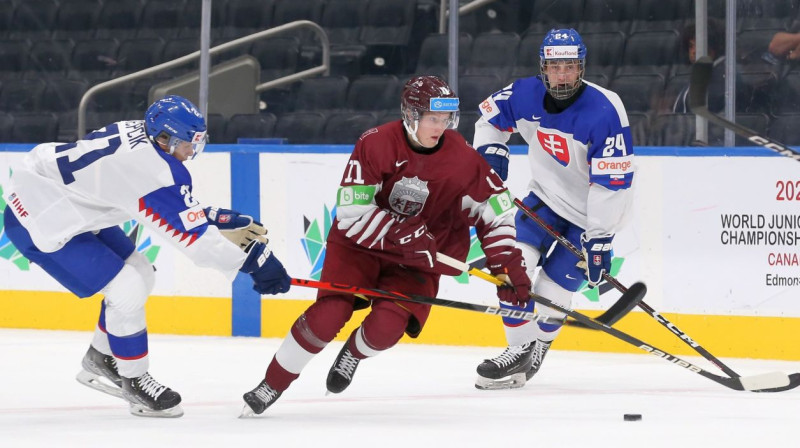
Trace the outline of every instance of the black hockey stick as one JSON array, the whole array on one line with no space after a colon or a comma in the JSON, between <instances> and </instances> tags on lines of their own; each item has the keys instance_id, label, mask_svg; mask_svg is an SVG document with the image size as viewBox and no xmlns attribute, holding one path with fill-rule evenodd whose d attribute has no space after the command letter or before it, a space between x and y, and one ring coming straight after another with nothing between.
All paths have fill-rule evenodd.
<instances>
[{"instance_id":1,"label":"black hockey stick","mask_svg":"<svg viewBox=\"0 0 800 448\"><path fill-rule=\"evenodd\" d=\"M330 282L325 282L313 280L291 278L291 284L293 285L346 293L364 297L364 296L377 297L433 305L478 312L486 314L537 322L541 321L553 324L563 324L565 319L555 319L528 311L502 309L502 308L450 300L384 290L380 289L355 286Z\"/></svg>"},{"instance_id":2,"label":"black hockey stick","mask_svg":"<svg viewBox=\"0 0 800 448\"><path fill-rule=\"evenodd\" d=\"M664 327L677 336L685 343L691 347L709 361L718 367L726 374L737 379L740 376L676 326L642 300L637 303L640 308L646 312ZM514 201L517 206L527 217L531 219L539 225L554 238L576 256L580 260L585 260L583 253L572 243L560 234L544 221L524 204L520 200L515 198ZM628 290L612 276L604 272L603 278L622 293ZM800 383L800 374L792 374L793 381L799 381L795 385L789 388L797 387Z\"/></svg>"},{"instance_id":3,"label":"black hockey stick","mask_svg":"<svg viewBox=\"0 0 800 448\"><path fill-rule=\"evenodd\" d=\"M800 162L800 152L784 144L765 136L760 135L755 131L719 116L709 111L707 103L707 92L711 77L713 66L713 61L709 57L705 56L695 61L691 72L689 94L689 107L694 113L723 128L729 129L738 135L756 144L767 148Z\"/></svg>"},{"instance_id":4,"label":"black hockey stick","mask_svg":"<svg viewBox=\"0 0 800 448\"><path fill-rule=\"evenodd\" d=\"M611 326L632 310L644 297L646 293L646 286L642 283L636 283L629 289L623 292L622 296L607 310L603 313L595 318L596 321ZM498 286L506 285L503 281L481 270L459 261L441 253L436 253L437 262L438 261L449 266L485 280ZM583 324L577 321L566 321L564 325L574 326L589 329L594 329Z\"/></svg>"},{"instance_id":5,"label":"black hockey stick","mask_svg":"<svg viewBox=\"0 0 800 448\"><path fill-rule=\"evenodd\" d=\"M800 385L800 374L794 374L790 376L780 372L775 372L747 377L728 378L714 374L642 341L626 333L592 319L585 315L555 303L539 295L531 294L531 298L536 302L542 305L559 311L588 327L605 332L646 352L712 380L729 388L740 391L746 390L757 392L774 392L792 389ZM463 263L448 257L442 258L437 255L437 260L456 269L462 269ZM490 276L501 283L500 279Z\"/></svg>"}]
</instances>

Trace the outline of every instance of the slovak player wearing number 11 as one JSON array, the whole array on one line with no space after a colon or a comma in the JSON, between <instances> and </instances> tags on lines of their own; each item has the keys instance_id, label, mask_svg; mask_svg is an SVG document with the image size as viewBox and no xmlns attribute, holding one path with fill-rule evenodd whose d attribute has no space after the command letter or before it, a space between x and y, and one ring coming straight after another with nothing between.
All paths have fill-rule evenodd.
<instances>
[{"instance_id":1,"label":"slovak player wearing number 11","mask_svg":"<svg viewBox=\"0 0 800 448\"><path fill-rule=\"evenodd\" d=\"M563 246L554 243L554 239L520 210L516 216L517 246L522 250L530 278L534 277L537 266L541 266L532 291L566 307L570 306L572 296L586 279L592 288L601 282L603 273L610 271L613 238L624 224L631 210L634 153L627 114L618 94L583 79L587 49L578 33L572 29L553 29L546 35L540 48L540 75L521 79L493 94L479 105L481 116L476 123L473 145L505 181L508 175L509 153L506 144L512 133L519 133L528 145L528 154L531 176L528 186L530 193L522 201L547 223L577 247L583 247L589 265L577 266L577 258ZM498 389L522 387L538 370L552 342L560 331L561 324L537 323L503 318L508 346L502 354L479 365L476 386L480 389ZM563 314L541 306L539 314L561 319Z\"/></svg>"},{"instance_id":2,"label":"slovak player wearing number 11","mask_svg":"<svg viewBox=\"0 0 800 448\"><path fill-rule=\"evenodd\" d=\"M192 179L183 162L200 153L206 142L206 124L202 115L190 101L178 96L169 96L152 104L142 120L114 122L73 143L44 143L33 148L13 171L11 183L5 191L7 206L4 212L6 234L19 251L78 297L84 298L100 292L104 297L94 337L84 358L78 380L87 386L129 401L131 413L138 416L178 417L183 414L178 393L156 381L149 373L148 340L144 305L155 283L154 268L118 225L133 219L172 245L199 266L215 268L232 280L240 271L251 275L256 290L265 295L289 290L290 279L277 257L267 248L264 228L251 217L229 210L201 206L192 194Z\"/></svg>"}]
</instances>

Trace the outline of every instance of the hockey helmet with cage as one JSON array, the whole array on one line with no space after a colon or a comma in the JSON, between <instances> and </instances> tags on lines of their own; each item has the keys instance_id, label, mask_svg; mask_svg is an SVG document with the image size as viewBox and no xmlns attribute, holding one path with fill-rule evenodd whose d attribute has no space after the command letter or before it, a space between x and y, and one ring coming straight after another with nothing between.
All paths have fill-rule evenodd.
<instances>
[{"instance_id":1,"label":"hockey helmet with cage","mask_svg":"<svg viewBox=\"0 0 800 448\"><path fill-rule=\"evenodd\" d=\"M552 97L562 100L567 99L574 95L581 85L585 69L586 49L581 37L575 29L552 29L545 36L539 51L541 75L547 89ZM567 84L561 84L551 83L545 69L549 64L557 64L572 67L577 64L578 77L574 82Z\"/></svg>"},{"instance_id":2,"label":"hockey helmet with cage","mask_svg":"<svg viewBox=\"0 0 800 448\"><path fill-rule=\"evenodd\" d=\"M456 129L459 121L459 100L446 81L436 76L429 75L427 76L417 76L408 80L403 89L401 103L401 113L404 126L412 139L419 144L417 133L420 120L424 112L446 112L450 114L447 123L447 129Z\"/></svg>"},{"instance_id":3,"label":"hockey helmet with cage","mask_svg":"<svg viewBox=\"0 0 800 448\"><path fill-rule=\"evenodd\" d=\"M161 143L167 146L169 154L173 154L178 145L182 142L191 143L193 152L192 159L203 150L207 140L206 129L206 124L203 116L193 103L187 99L177 95L170 95L153 103L147 110L145 114L145 128L148 136L154 144Z\"/></svg>"}]
</instances>

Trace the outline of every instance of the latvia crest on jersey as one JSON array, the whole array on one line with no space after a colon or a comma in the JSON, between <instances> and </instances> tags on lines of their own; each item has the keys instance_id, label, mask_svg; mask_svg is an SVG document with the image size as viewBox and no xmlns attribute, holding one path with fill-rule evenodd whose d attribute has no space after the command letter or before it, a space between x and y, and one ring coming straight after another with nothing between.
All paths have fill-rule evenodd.
<instances>
[{"instance_id":1,"label":"latvia crest on jersey","mask_svg":"<svg viewBox=\"0 0 800 448\"><path fill-rule=\"evenodd\" d=\"M536 135L539 143L542 149L549 154L560 164L565 167L570 163L570 148L569 141L566 137L555 132L550 132L539 127L536 131Z\"/></svg>"},{"instance_id":2,"label":"latvia crest on jersey","mask_svg":"<svg viewBox=\"0 0 800 448\"><path fill-rule=\"evenodd\" d=\"M402 215L411 216L415 216L420 213L430 193L427 187L428 182L420 180L416 175L412 178L403 177L395 183L389 196L389 204L394 211Z\"/></svg>"}]
</instances>

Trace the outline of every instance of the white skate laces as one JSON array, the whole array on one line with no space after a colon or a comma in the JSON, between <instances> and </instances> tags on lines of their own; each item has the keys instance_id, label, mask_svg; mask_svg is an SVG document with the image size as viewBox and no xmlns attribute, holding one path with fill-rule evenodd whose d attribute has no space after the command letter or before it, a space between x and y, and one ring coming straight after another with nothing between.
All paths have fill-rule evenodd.
<instances>
[{"instance_id":1,"label":"white skate laces","mask_svg":"<svg viewBox=\"0 0 800 448\"><path fill-rule=\"evenodd\" d=\"M522 345L509 346L504 350L502 354L497 357L490 360L491 362L495 364L499 367L505 367L510 365L514 363L521 357L522 357L529 348L531 343L527 343Z\"/></svg>"},{"instance_id":2,"label":"white skate laces","mask_svg":"<svg viewBox=\"0 0 800 448\"><path fill-rule=\"evenodd\" d=\"M357 367L360 360L352 355L348 348L339 360L333 370L352 381L352 377L354 372Z\"/></svg>"},{"instance_id":3,"label":"white skate laces","mask_svg":"<svg viewBox=\"0 0 800 448\"><path fill-rule=\"evenodd\" d=\"M273 400L277 398L278 392L265 383L267 382L262 382L260 386L254 391L255 396L261 400L265 403L269 403Z\"/></svg>"},{"instance_id":4,"label":"white skate laces","mask_svg":"<svg viewBox=\"0 0 800 448\"><path fill-rule=\"evenodd\" d=\"M149 373L146 373L140 377L136 379L140 389L148 395L157 400L158 398L167 388L166 386L162 385L152 378Z\"/></svg>"}]
</instances>

